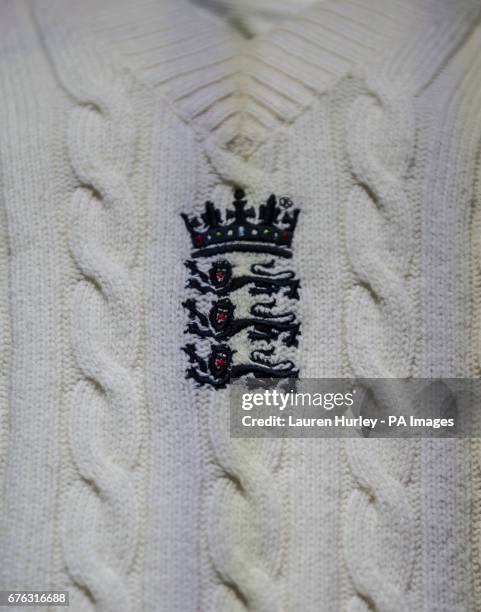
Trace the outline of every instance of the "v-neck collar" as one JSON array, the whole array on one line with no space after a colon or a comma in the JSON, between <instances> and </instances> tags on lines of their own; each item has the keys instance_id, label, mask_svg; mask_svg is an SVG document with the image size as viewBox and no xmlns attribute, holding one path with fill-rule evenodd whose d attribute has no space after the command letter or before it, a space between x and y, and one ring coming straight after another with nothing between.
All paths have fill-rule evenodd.
<instances>
[{"instance_id":1,"label":"v-neck collar","mask_svg":"<svg viewBox=\"0 0 481 612\"><path fill-rule=\"evenodd\" d=\"M221 145L240 137L257 145L280 125L290 123L312 103L313 99L333 86L336 81L357 67L373 70L410 49L422 48L418 42L430 44L439 36L444 43L452 34L449 29L460 28L457 17L461 16L467 28L477 5L471 2L453 3L447 0L321 0L284 20L267 32L246 40L220 19L210 17L188 0L147 0L135 2L128 0L85 0L81 2L58 0L40 0L47 3L63 25L88 38L99 38L108 44L137 77L167 99L181 116L196 129L213 136ZM419 58L411 57L414 69Z\"/></svg>"}]
</instances>

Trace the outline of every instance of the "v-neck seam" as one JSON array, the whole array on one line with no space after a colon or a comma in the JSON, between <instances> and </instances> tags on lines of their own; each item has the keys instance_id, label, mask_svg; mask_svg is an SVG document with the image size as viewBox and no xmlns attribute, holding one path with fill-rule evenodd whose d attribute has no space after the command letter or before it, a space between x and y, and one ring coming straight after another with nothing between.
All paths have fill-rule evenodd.
<instances>
[{"instance_id":1,"label":"v-neck seam","mask_svg":"<svg viewBox=\"0 0 481 612\"><path fill-rule=\"evenodd\" d=\"M406 46L419 39L419 31L411 32L399 25L393 26L394 21L378 11L377 0L346 0L340 11L337 3L333 9L333 0L321 0L278 23L272 29L249 40L242 40L238 35L230 41L228 25L205 15L195 6L184 0L173 9L171 2L161 1L147 4L147 10L154 6L163 10L170 23L159 30L151 29L149 35L155 39L155 31L160 32L157 44L152 43L159 59L155 64L142 65L137 56L146 54L153 59L153 53L141 48L129 49L131 40L142 41L146 38L136 30L135 37L112 40L101 36L102 26L94 31L121 67L128 68L138 82L149 89L153 95L165 101L183 121L189 124L197 134L216 137L225 144L236 136L251 138L257 149L279 127L291 124L320 97L348 73L362 67L372 58L375 65L381 65L383 60L376 56L376 50L381 51L389 35L397 32L392 48L404 37ZM362 16L370 11L386 21L387 32L380 32L368 22L362 24ZM440 32L446 19L423 6L415 9L416 14L424 11ZM265 116L257 126L249 125L248 118L263 108L270 112L270 119ZM308 38L328 30L330 40L321 47ZM362 31L374 33L372 46L362 45ZM188 66L190 59L216 49L206 61L202 57ZM340 47L345 53L329 49L344 38L349 43ZM182 54L189 31L194 34L192 45ZM207 48L202 48L202 41L210 32L213 39ZM358 7L360 16L342 14L354 6ZM297 30L302 23L311 27L304 37ZM355 25L345 35L342 25L346 20ZM289 35L290 44L282 49L282 34ZM200 15L202 24L196 30L194 14ZM410 5L403 7L402 22L411 9ZM139 20L142 24L150 22L147 12ZM58 8L60 0L44 0ZM200 83L207 73L209 78L205 85ZM80 29L80 38L90 35ZM176 28L181 31L181 38L176 37ZM199 83L195 83L195 73L199 73ZM350 35L352 31L360 33L359 37ZM127 27L119 23L117 31ZM320 17L328 15L324 24ZM467 1L460 10L466 11ZM201 28L203 36L197 34ZM424 0L428 6L431 0Z\"/></svg>"}]
</instances>

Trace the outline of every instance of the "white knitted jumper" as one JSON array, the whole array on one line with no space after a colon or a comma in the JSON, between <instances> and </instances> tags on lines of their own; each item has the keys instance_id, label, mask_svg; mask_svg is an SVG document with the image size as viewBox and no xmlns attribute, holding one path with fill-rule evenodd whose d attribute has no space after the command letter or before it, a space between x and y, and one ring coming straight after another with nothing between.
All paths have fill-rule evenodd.
<instances>
[{"instance_id":1,"label":"white knitted jumper","mask_svg":"<svg viewBox=\"0 0 481 612\"><path fill-rule=\"evenodd\" d=\"M73 612L481 612L481 446L478 440L234 439L229 434L229 387L201 385L185 375L205 358L186 349L186 306L193 311L203 268L189 267L197 284L187 283L191 243L182 218L202 215L207 200L223 211L231 205L233 188L257 208L274 192L300 209L290 261L274 269L279 278L300 281L299 299L279 294L275 307L301 323L298 347L275 348L280 368L295 366L301 377L480 377L481 366L481 4L475 0L1 0L0 19L0 589L68 590ZM244 331L231 340L235 363L264 363L271 354ZM269 258L253 251L229 254L235 274L269 269ZM231 294L237 313L249 314L253 295L245 287Z\"/></svg>"}]
</instances>

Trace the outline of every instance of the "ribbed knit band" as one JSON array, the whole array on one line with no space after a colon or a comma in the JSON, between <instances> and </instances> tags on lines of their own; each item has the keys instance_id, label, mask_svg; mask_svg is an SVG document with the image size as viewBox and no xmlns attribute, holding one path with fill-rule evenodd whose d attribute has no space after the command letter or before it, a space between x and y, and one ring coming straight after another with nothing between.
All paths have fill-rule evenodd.
<instances>
[{"instance_id":1,"label":"ribbed knit band","mask_svg":"<svg viewBox=\"0 0 481 612\"><path fill-rule=\"evenodd\" d=\"M209 19L186 0L144 0L139 10L128 3L122 5L92 4L65 11L65 3L58 0L41 0L54 7L64 26L79 31L88 39L94 32L110 44L135 73L158 90L173 106L174 110L195 127L226 142L241 134L257 143L268 137L272 130L286 122L291 122L312 102L313 97L325 91L356 65L370 70L390 65L393 75L399 69L410 69L410 76L418 75L420 83L429 80L433 55L419 56L419 42L429 40L431 46L441 45L441 56L445 45L455 41L473 21L479 9L475 2L464 2L462 7L443 0L399 3L393 0L393 7L380 0L345 1L341 5L335 0L317 2L278 24L271 31L246 41L222 22Z\"/></svg>"}]
</instances>

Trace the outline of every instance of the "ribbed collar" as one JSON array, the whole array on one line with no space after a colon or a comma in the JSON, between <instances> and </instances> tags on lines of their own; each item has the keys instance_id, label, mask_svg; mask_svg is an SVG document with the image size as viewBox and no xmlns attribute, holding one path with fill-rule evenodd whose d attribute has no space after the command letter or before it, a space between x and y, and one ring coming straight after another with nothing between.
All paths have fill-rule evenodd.
<instances>
[{"instance_id":1,"label":"ribbed collar","mask_svg":"<svg viewBox=\"0 0 481 612\"><path fill-rule=\"evenodd\" d=\"M240 136L258 144L281 124L290 123L320 95L350 71L379 71L404 72L421 86L432 78L432 74L465 35L479 9L478 2L443 0L322 0L281 21L268 31L247 40L236 32L227 21L214 18L187 0L148 0L133 2L126 0L83 1L41 0L35 6L47 3L49 16L94 45L100 39L112 49L120 63L127 64L137 77L167 99L181 116L198 130L215 136L221 144Z\"/></svg>"}]
</instances>

